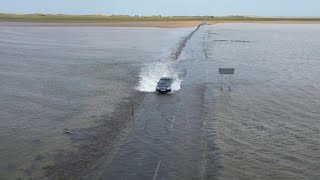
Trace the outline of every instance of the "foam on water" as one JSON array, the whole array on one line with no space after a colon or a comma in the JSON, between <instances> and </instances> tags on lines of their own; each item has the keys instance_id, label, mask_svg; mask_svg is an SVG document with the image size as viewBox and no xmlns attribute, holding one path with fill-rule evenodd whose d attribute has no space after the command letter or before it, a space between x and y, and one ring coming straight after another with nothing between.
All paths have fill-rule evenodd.
<instances>
[{"instance_id":1,"label":"foam on water","mask_svg":"<svg viewBox=\"0 0 320 180\"><path fill-rule=\"evenodd\" d=\"M179 78L179 76L178 72L174 70L172 66L173 62L167 61L169 62L158 62L147 64L145 64L140 73L140 78L139 83L136 89L143 92L155 92L156 90L157 83L161 77L171 77L175 80L174 81L172 85L172 92L178 91L180 88L180 84L181 86L182 79Z\"/></svg>"}]
</instances>

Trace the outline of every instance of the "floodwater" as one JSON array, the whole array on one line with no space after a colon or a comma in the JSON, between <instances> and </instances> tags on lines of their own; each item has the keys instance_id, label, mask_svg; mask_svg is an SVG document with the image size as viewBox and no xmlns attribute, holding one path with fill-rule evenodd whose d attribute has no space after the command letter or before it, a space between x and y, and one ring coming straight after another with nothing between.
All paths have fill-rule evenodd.
<instances>
[{"instance_id":1,"label":"floodwater","mask_svg":"<svg viewBox=\"0 0 320 180\"><path fill-rule=\"evenodd\" d=\"M59 155L68 158L78 154L82 143L71 139L75 136L83 136L81 129L88 129L99 126L104 121L120 121L119 117L128 111L127 101L133 101L134 114L109 145L107 151L103 150L95 160L81 167L81 173L73 174L68 172L71 167L63 173L59 172L56 177L83 177L87 179L318 179L320 175L320 66L320 29L320 25L240 24L220 24L211 26L201 26L186 42L185 39L194 29L118 28L59 27L14 27L0 26L0 80L1 84L0 95L0 136L0 179L29 178L52 178L47 167L64 166L56 160ZM174 93L163 95L154 93L156 82L162 76L171 76L175 78ZM217 73L220 67L235 67L235 75L222 77ZM90 157L78 157L85 163ZM137 96L143 97L137 102ZM105 136L106 141L111 137Z\"/></svg>"},{"instance_id":2,"label":"floodwater","mask_svg":"<svg viewBox=\"0 0 320 180\"><path fill-rule=\"evenodd\" d=\"M56 157L63 153L75 152L77 143L70 140L70 134L64 132L77 132L76 129L92 127L99 125L104 116L109 116L123 102L134 92L138 83L140 70L145 63L149 63L166 58L171 49L175 49L181 38L193 29L128 28L75 27L26 27L0 26L0 129L0 179L9 179L34 177L38 180L45 172L42 168L54 164Z\"/></svg>"}]
</instances>

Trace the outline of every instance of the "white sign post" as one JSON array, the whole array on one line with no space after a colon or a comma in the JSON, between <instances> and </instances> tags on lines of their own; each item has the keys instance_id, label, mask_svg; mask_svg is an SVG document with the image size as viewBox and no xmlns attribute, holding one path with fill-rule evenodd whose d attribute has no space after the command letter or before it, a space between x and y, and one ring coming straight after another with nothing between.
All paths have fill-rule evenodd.
<instances>
[{"instance_id":1,"label":"white sign post","mask_svg":"<svg viewBox=\"0 0 320 180\"><path fill-rule=\"evenodd\" d=\"M219 68L219 74L221 74L221 88L222 90L223 82L223 75L229 75L229 91L231 88L231 75L233 75L235 70L234 68Z\"/></svg>"}]
</instances>

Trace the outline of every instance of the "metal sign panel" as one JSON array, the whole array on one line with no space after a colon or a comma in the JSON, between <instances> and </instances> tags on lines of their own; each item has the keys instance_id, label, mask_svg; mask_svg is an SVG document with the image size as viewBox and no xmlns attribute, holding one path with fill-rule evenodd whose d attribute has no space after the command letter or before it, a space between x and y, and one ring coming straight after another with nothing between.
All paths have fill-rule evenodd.
<instances>
[{"instance_id":1,"label":"metal sign panel","mask_svg":"<svg viewBox=\"0 0 320 180\"><path fill-rule=\"evenodd\" d=\"M234 68L219 68L219 74L234 74Z\"/></svg>"}]
</instances>

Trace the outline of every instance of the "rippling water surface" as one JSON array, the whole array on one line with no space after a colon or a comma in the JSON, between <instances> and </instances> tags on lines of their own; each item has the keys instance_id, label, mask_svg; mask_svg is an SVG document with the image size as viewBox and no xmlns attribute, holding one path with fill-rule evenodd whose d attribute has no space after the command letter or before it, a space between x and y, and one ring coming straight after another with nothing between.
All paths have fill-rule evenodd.
<instances>
[{"instance_id":1,"label":"rippling water surface","mask_svg":"<svg viewBox=\"0 0 320 180\"><path fill-rule=\"evenodd\" d=\"M55 156L57 152L65 154L76 153L77 146L64 132L98 125L102 116L111 116L115 109L125 109L120 103L134 98L136 92L142 93L143 99L126 129L112 145L111 152L105 152L98 161L89 165L79 176L88 178L115 179L307 179L318 179L320 175L320 55L320 25L241 24L219 24L200 27L183 46L193 29L114 28L44 27L24 28L0 26L0 80L1 84L0 159L0 178L41 177L45 173L42 168L55 163ZM173 76L176 80L174 93L163 95L154 94L154 87L161 76ZM217 73L220 67L235 67L235 75L222 77ZM179 58L173 57L179 50Z\"/></svg>"},{"instance_id":2,"label":"rippling water surface","mask_svg":"<svg viewBox=\"0 0 320 180\"><path fill-rule=\"evenodd\" d=\"M95 126L99 124L102 116L108 116L133 92L138 84L140 69L150 63L166 58L177 45L181 37L187 34L191 29L128 28L62 27L17 27L5 24L0 27L0 137L0 179L13 179L21 177L35 177L39 179L44 173L43 167L54 164L57 154L69 152L75 152L77 149L65 132L75 132L75 129Z\"/></svg>"},{"instance_id":3,"label":"rippling water surface","mask_svg":"<svg viewBox=\"0 0 320 180\"><path fill-rule=\"evenodd\" d=\"M317 35L320 31L320 25L267 25L229 24L217 26L211 29L218 34L213 35L214 39L229 40L224 42L215 42L210 45L212 48L209 55L212 66L231 66L236 68L236 74L233 80L232 91L213 90L214 102L212 112L213 122L221 165L224 169L220 171L220 179L228 179L237 177L255 179L318 179L320 167L320 114L319 110L320 106L320 85L319 74L320 60L319 55L320 39ZM246 42L230 42L230 40L240 40Z\"/></svg>"}]
</instances>

